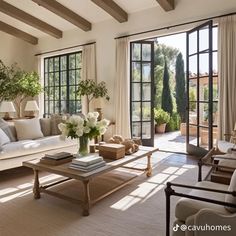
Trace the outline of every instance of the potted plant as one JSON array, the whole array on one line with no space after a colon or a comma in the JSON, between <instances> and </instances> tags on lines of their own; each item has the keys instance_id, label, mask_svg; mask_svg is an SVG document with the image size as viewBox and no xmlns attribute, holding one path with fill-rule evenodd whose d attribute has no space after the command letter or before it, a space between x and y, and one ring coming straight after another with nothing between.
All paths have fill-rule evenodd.
<instances>
[{"instance_id":1,"label":"potted plant","mask_svg":"<svg viewBox=\"0 0 236 236\"><path fill-rule=\"evenodd\" d=\"M170 116L168 112L166 112L162 109L155 109L154 112L154 118L156 123L155 128L156 133L164 133L165 131L166 125L170 120Z\"/></svg>"}]
</instances>

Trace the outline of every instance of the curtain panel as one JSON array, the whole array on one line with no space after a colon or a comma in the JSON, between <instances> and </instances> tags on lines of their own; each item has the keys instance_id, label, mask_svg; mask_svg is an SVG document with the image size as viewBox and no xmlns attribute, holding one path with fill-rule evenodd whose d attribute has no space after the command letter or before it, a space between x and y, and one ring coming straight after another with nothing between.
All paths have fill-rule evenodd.
<instances>
[{"instance_id":1,"label":"curtain panel","mask_svg":"<svg viewBox=\"0 0 236 236\"><path fill-rule=\"evenodd\" d=\"M115 95L115 107L114 105L115 113L115 133L124 137L125 138L129 138L131 137L130 126L130 92L129 69L129 42L128 38L122 38L116 40L116 67L115 88L114 87Z\"/></svg>"},{"instance_id":2,"label":"curtain panel","mask_svg":"<svg viewBox=\"0 0 236 236\"><path fill-rule=\"evenodd\" d=\"M219 127L219 139L224 139L224 134L229 134L233 131L236 120L236 16L228 16L226 17L220 18L218 28L218 57L219 79Z\"/></svg>"}]
</instances>

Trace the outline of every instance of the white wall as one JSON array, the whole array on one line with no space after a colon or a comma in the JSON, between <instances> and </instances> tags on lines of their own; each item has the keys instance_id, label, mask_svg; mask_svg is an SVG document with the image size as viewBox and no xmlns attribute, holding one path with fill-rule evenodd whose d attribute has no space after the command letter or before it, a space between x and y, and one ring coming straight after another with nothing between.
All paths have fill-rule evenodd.
<instances>
[{"instance_id":1,"label":"white wall","mask_svg":"<svg viewBox=\"0 0 236 236\"><path fill-rule=\"evenodd\" d=\"M34 46L22 40L2 32L0 32L0 60L2 60L4 64L9 66L10 65L14 63L17 63L20 68L27 70L33 70L35 65L33 60L32 59L33 52L34 50Z\"/></svg>"},{"instance_id":2,"label":"white wall","mask_svg":"<svg viewBox=\"0 0 236 236\"><path fill-rule=\"evenodd\" d=\"M111 96L111 101L104 112L106 117L113 119L113 104L115 93L114 87L115 75L115 42L114 37L137 32L185 22L207 17L214 16L236 11L236 1L234 0L187 0L176 0L177 4L175 10L170 12L165 12L160 8L158 7L135 13L129 16L129 22L121 24L112 19L101 23L94 24L91 32L84 32L78 29L66 32L65 31L62 39L58 40L51 37L41 38L39 41L39 45L35 47L35 53L53 50L93 41L96 41L97 49L97 71L98 81L105 81L108 86L109 92ZM175 29L159 31L150 35L168 34L172 31L178 31L182 28L175 28Z\"/></svg>"}]
</instances>

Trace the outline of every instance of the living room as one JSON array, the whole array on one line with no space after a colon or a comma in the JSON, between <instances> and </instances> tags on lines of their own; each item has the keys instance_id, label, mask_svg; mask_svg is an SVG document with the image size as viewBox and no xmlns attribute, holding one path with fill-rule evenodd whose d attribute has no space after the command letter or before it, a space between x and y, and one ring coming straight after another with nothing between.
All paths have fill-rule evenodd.
<instances>
[{"instance_id":1,"label":"living room","mask_svg":"<svg viewBox=\"0 0 236 236\"><path fill-rule=\"evenodd\" d=\"M0 235L134 235L235 235L235 193L236 169L234 147L236 140L235 86L236 0L201 0L197 1L189 0L49 0L0 0L0 63L0 113L2 118L0 124L0 208L2 213L0 217ZM106 161L105 145L115 145L118 160L98 163L98 168L81 174L82 169L76 170L68 168L68 163L56 166L48 166L46 162L37 163L41 159L60 153L83 153L81 134L72 127L85 121L87 141L91 139L89 148L92 158L99 150ZM181 130L181 140L169 133L155 135L156 114L155 99L158 96L168 103L168 96L164 95L165 68L168 63L170 97L172 109L161 102L158 108L162 115L168 113L167 125L166 132L170 127L176 113L179 121L177 129ZM183 99L178 104L177 82L176 55L172 66L168 52L183 53ZM191 226L213 226L210 230L192 230ZM179 48L177 41L179 33L185 37ZM214 230L216 225L227 226L225 230ZM157 53L161 47L166 50L160 58ZM178 108L184 102L184 118ZM157 75L164 89L158 90ZM172 38L173 46L167 44L167 37ZM74 168L80 163L70 159ZM97 126L93 129L86 124L94 124L94 119ZM95 92L88 94L88 88L93 88Z\"/></svg>"}]
</instances>

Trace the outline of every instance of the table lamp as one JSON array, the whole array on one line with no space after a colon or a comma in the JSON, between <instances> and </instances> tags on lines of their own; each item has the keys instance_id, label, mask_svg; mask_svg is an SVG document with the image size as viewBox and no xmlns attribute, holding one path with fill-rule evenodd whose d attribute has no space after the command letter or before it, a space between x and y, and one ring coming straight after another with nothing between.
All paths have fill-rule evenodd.
<instances>
[{"instance_id":1,"label":"table lamp","mask_svg":"<svg viewBox=\"0 0 236 236\"><path fill-rule=\"evenodd\" d=\"M25 108L25 112L26 111L32 112L32 115L29 117L34 118L35 116L35 112L40 110L39 109L39 108L36 101L34 100L32 101L27 101Z\"/></svg>"},{"instance_id":2,"label":"table lamp","mask_svg":"<svg viewBox=\"0 0 236 236\"><path fill-rule=\"evenodd\" d=\"M3 101L0 106L0 112L5 112L5 114L3 118L5 120L12 120L12 119L9 114L9 112L16 112L15 108L13 104L13 102L5 101Z\"/></svg>"}]
</instances>

